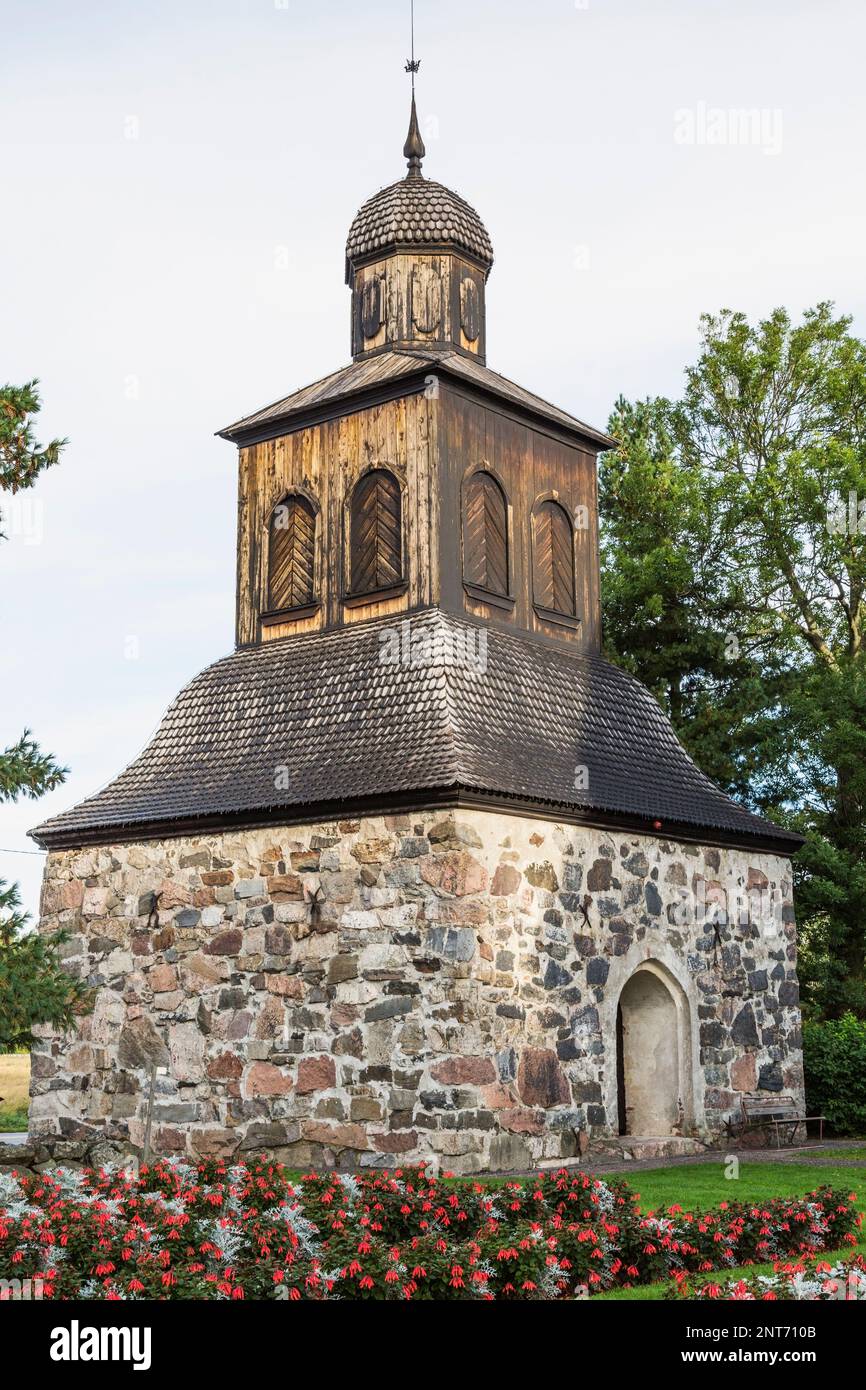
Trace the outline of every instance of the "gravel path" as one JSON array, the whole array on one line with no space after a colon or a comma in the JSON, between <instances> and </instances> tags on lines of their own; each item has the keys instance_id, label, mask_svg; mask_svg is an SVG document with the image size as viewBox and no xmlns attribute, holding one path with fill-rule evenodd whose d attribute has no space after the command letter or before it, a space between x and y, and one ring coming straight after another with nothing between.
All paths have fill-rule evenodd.
<instances>
[{"instance_id":1,"label":"gravel path","mask_svg":"<svg viewBox=\"0 0 866 1390\"><path fill-rule=\"evenodd\" d=\"M834 1147L844 1151L852 1149L852 1140L840 1140L779 1150L775 1147L722 1148L695 1155L637 1160L625 1160L599 1156L594 1159L590 1149L580 1165L585 1171L596 1173L635 1172L696 1164L724 1164L732 1155L742 1162L766 1161L823 1166L837 1166L840 1161L847 1167L866 1167L866 1148L862 1160L838 1160L833 1157Z\"/></svg>"}]
</instances>

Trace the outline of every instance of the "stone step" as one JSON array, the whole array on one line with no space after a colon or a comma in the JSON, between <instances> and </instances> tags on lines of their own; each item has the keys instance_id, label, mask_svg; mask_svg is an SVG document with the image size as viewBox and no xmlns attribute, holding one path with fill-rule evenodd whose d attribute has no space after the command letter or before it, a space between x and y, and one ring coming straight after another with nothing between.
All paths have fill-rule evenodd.
<instances>
[{"instance_id":1,"label":"stone step","mask_svg":"<svg viewBox=\"0 0 866 1390\"><path fill-rule=\"evenodd\" d=\"M602 1156L632 1161L693 1156L705 1153L710 1146L697 1138L682 1136L636 1136L629 1135L602 1139L592 1139L585 1165L590 1167L593 1158Z\"/></svg>"}]
</instances>

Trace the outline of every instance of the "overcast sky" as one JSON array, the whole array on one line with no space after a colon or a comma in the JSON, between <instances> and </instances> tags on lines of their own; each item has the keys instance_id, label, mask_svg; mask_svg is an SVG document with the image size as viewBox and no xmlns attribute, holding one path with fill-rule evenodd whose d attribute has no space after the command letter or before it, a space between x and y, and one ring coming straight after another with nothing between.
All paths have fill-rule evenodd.
<instances>
[{"instance_id":1,"label":"overcast sky","mask_svg":"<svg viewBox=\"0 0 866 1390\"><path fill-rule=\"evenodd\" d=\"M64 788L38 802L0 809L0 848L32 851L27 828L98 789L140 751L180 686L233 645L236 452L213 431L349 360L349 298L343 280L343 243L355 210L376 188L401 176L407 113L408 0L0 0L0 150L2 154L0 382L42 379L40 437L69 436L62 462L8 515L0 551L1 620L0 743L10 743L26 724L71 770ZM794 313L829 297L866 331L863 53L866 30L862 0L496 0L417 0L418 95L428 174L461 192L483 215L497 255L488 290L488 363L599 427L617 395L677 394L685 365L695 354L699 313L729 306L760 316L781 303ZM28 909L37 908L41 857L0 853L0 876L19 879Z\"/></svg>"}]
</instances>

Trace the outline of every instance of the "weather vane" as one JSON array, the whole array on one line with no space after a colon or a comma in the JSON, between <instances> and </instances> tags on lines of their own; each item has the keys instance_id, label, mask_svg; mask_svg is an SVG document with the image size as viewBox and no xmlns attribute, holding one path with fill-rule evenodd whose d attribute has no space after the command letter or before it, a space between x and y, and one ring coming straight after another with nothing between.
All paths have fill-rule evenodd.
<instances>
[{"instance_id":1,"label":"weather vane","mask_svg":"<svg viewBox=\"0 0 866 1390\"><path fill-rule=\"evenodd\" d=\"M411 2L411 58L405 63L405 71L411 74L411 112L409 129L403 152L408 162L408 177L414 178L421 177L421 164L426 152L418 123L415 99L415 75L420 67L420 59L415 59L414 42L414 0Z\"/></svg>"},{"instance_id":2,"label":"weather vane","mask_svg":"<svg viewBox=\"0 0 866 1390\"><path fill-rule=\"evenodd\" d=\"M420 69L421 59L415 59L414 50L414 0L411 0L411 58L405 62L405 72L411 73L412 81L412 94L414 99L414 83L415 75Z\"/></svg>"}]
</instances>

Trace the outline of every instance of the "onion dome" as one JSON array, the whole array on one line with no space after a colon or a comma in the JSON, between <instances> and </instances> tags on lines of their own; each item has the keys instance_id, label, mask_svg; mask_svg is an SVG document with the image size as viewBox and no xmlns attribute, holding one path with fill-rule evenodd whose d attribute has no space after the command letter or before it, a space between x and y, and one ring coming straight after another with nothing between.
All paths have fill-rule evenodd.
<instances>
[{"instance_id":1,"label":"onion dome","mask_svg":"<svg viewBox=\"0 0 866 1390\"><path fill-rule=\"evenodd\" d=\"M487 275L493 262L493 249L487 230L474 208L454 191L423 176L420 165L426 151L421 137L413 97L410 125L404 151L410 168L405 178L380 190L361 207L350 228L346 249L347 267L392 250L445 250L461 252L480 262Z\"/></svg>"}]
</instances>

